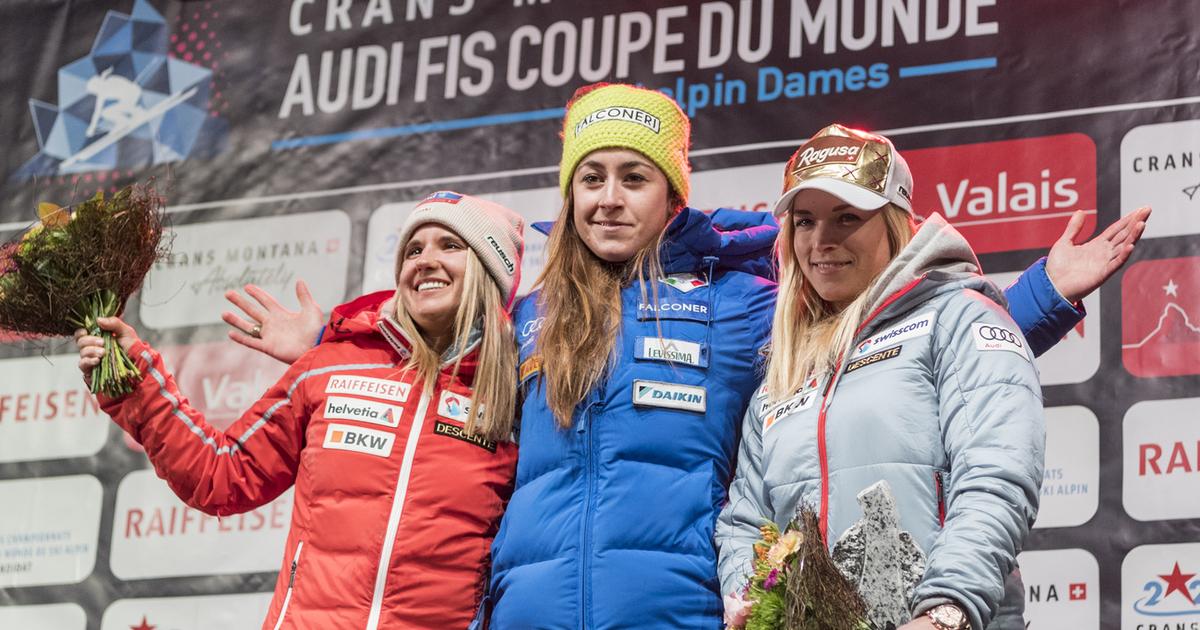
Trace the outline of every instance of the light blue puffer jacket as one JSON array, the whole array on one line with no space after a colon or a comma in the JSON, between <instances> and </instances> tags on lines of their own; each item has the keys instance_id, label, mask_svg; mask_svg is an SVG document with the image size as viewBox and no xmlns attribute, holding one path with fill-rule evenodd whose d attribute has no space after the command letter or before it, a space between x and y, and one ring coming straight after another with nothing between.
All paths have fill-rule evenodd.
<instances>
[{"instance_id":1,"label":"light blue puffer jacket","mask_svg":"<svg viewBox=\"0 0 1200 630\"><path fill-rule=\"evenodd\" d=\"M863 516L856 495L882 478L891 484L902 525L928 557L926 571L911 598L912 615L952 598L964 606L976 630L987 626L1004 597L1006 579L1036 515L1043 467L1044 433L1040 388L1029 345L1001 306L1003 295L977 273L978 265L966 241L937 215L926 221L911 242L883 273L883 280L871 296L865 324L839 368L819 378L816 385L794 395L771 397L779 404L752 404L745 418L737 472L717 530L723 592L739 590L752 570L753 545L766 518L784 526L804 503L819 511L830 544Z\"/></svg>"}]
</instances>

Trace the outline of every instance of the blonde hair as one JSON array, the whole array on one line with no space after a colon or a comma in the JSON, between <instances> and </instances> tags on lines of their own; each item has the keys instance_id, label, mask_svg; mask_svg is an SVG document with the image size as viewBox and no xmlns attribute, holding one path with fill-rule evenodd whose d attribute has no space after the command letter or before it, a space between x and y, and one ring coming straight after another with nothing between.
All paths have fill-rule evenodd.
<instances>
[{"instance_id":1,"label":"blonde hair","mask_svg":"<svg viewBox=\"0 0 1200 630\"><path fill-rule=\"evenodd\" d=\"M780 281L777 305L772 324L772 335L766 381L771 403L783 400L802 388L811 377L834 368L853 342L860 326L867 315L868 299L878 279L874 279L849 305L839 311L833 304L822 299L804 278L792 247L794 224L789 213L782 222L778 248L780 263ZM911 240L915 229L915 222L909 213L889 203L881 209L889 245L889 260L894 259Z\"/></svg>"},{"instance_id":2,"label":"blonde hair","mask_svg":"<svg viewBox=\"0 0 1200 630\"><path fill-rule=\"evenodd\" d=\"M475 328L482 328L478 356L474 374L469 416L464 429L468 435L478 434L490 440L511 440L516 397L517 353L512 322L499 288L473 250L468 248L463 292L454 323L451 347L458 350L451 372L451 378L457 378L465 350ZM398 297L395 301L395 319L412 343L411 355L403 369L415 371L424 384L424 393L432 395L443 365L443 356L430 346Z\"/></svg>"},{"instance_id":3,"label":"blonde hair","mask_svg":"<svg viewBox=\"0 0 1200 630\"><path fill-rule=\"evenodd\" d=\"M605 376L612 360L621 322L621 288L636 279L641 288L643 302L647 297L647 284L656 302L658 293L656 279L663 275L659 251L669 221L685 204L671 188L664 211L668 216L662 231L625 263L609 263L596 256L581 238L574 224L573 196L569 191L548 241L546 264L534 285L541 288L538 311L545 320L537 341L537 348L541 358L541 377L546 386L547 404L560 427L570 428L574 409Z\"/></svg>"}]
</instances>

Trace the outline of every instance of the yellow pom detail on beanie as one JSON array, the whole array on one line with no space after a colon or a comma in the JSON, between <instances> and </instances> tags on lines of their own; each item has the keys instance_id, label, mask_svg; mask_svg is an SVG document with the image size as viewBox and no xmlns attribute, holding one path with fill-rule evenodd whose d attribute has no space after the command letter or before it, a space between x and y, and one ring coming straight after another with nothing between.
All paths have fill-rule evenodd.
<instances>
[{"instance_id":1,"label":"yellow pom detail on beanie","mask_svg":"<svg viewBox=\"0 0 1200 630\"><path fill-rule=\"evenodd\" d=\"M674 101L660 92L624 84L596 84L580 88L569 102L562 132L563 152L560 167L560 188L564 198L568 195L574 170L586 155L599 149L622 148L634 150L644 155L663 171L673 190L686 202L690 191L688 152L690 141L690 121Z\"/></svg>"}]
</instances>

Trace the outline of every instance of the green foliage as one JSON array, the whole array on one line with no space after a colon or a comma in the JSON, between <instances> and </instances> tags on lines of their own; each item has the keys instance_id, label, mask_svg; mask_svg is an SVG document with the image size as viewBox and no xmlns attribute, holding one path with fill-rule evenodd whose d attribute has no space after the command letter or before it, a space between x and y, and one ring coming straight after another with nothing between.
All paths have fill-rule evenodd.
<instances>
[{"instance_id":1,"label":"green foliage","mask_svg":"<svg viewBox=\"0 0 1200 630\"><path fill-rule=\"evenodd\" d=\"M812 509L805 507L782 533L772 522L761 526L763 538L755 544L755 570L750 579L748 598L754 602L744 626L745 630L870 630L870 625L866 620L866 606L855 587L839 570L830 556L820 531L818 518Z\"/></svg>"},{"instance_id":2,"label":"green foliage","mask_svg":"<svg viewBox=\"0 0 1200 630\"><path fill-rule=\"evenodd\" d=\"M752 587L751 596L756 598L756 602L745 626L746 630L777 630L785 627L784 622L787 609L787 603L784 598L784 589L778 588L767 591L757 588L757 594Z\"/></svg>"}]
</instances>

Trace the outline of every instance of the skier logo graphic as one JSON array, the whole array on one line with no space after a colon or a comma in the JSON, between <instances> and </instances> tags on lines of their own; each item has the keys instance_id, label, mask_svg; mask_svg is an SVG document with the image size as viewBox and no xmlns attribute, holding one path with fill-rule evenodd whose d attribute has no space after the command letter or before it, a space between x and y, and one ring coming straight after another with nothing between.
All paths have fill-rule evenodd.
<instances>
[{"instance_id":1,"label":"skier logo graphic","mask_svg":"<svg viewBox=\"0 0 1200 630\"><path fill-rule=\"evenodd\" d=\"M146 0L136 0L131 14L108 11L88 55L58 69L58 106L31 98L30 103L33 126L41 150L9 178L14 180L100 170L127 169L183 160L202 152L213 153L224 138L227 122L209 115L209 95L212 73L210 69L167 56L170 31L164 19Z\"/></svg>"},{"instance_id":2,"label":"skier logo graphic","mask_svg":"<svg viewBox=\"0 0 1200 630\"><path fill-rule=\"evenodd\" d=\"M1144 261L1132 265L1122 278L1122 353L1124 365L1129 372L1139 377L1153 377L1200 374L1200 256Z\"/></svg>"}]
</instances>

